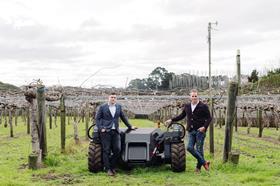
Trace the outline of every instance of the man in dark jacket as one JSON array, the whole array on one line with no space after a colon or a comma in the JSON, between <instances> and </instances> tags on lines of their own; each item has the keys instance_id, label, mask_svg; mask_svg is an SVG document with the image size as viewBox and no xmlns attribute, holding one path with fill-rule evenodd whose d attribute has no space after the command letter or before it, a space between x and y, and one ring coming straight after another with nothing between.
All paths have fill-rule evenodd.
<instances>
[{"instance_id":1,"label":"man in dark jacket","mask_svg":"<svg viewBox=\"0 0 280 186\"><path fill-rule=\"evenodd\" d=\"M96 114L96 125L100 134L100 137L103 150L103 160L104 166L106 171L109 176L113 176L116 174L115 167L118 159L120 155L121 149L119 129L119 118L122 118L121 119L128 128L129 129L136 129L136 127L131 126L123 112L122 109L121 105L116 103L116 94L112 92L108 99L108 103L106 103L100 106L99 109ZM112 151L112 156L111 154Z\"/></svg>"},{"instance_id":2,"label":"man in dark jacket","mask_svg":"<svg viewBox=\"0 0 280 186\"><path fill-rule=\"evenodd\" d=\"M197 163L195 171L200 172L202 165L208 172L210 162L205 160L204 157L203 147L206 134L206 131L212 119L211 115L210 114L208 106L200 101L199 101L198 97L198 93L197 90L193 89L190 94L191 103L184 105L183 109L181 114L173 118L166 121L165 123L168 124L181 120L187 117L187 126L186 130L188 131L188 143L187 150L197 159ZM194 147L196 144L196 150Z\"/></svg>"}]
</instances>

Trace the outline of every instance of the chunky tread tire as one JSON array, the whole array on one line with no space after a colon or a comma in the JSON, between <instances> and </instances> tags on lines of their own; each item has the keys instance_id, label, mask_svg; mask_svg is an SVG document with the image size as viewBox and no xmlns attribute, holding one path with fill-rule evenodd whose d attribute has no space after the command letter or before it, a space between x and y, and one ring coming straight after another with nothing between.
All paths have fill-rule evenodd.
<instances>
[{"instance_id":1,"label":"chunky tread tire","mask_svg":"<svg viewBox=\"0 0 280 186\"><path fill-rule=\"evenodd\" d=\"M91 172L95 172L95 173L103 170L102 153L102 147L100 143L90 142L88 152L88 170Z\"/></svg>"},{"instance_id":2,"label":"chunky tread tire","mask_svg":"<svg viewBox=\"0 0 280 186\"><path fill-rule=\"evenodd\" d=\"M186 154L185 147L184 143L175 143L171 144L171 168L173 172L180 172L185 171L186 163Z\"/></svg>"}]
</instances>

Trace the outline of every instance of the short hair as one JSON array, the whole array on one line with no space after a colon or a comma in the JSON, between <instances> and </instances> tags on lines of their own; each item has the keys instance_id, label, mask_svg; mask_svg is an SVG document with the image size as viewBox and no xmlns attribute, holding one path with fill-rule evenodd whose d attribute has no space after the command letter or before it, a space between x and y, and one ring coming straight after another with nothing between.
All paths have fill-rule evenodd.
<instances>
[{"instance_id":1,"label":"short hair","mask_svg":"<svg viewBox=\"0 0 280 186\"><path fill-rule=\"evenodd\" d=\"M111 92L110 95L117 95L116 92Z\"/></svg>"},{"instance_id":2,"label":"short hair","mask_svg":"<svg viewBox=\"0 0 280 186\"><path fill-rule=\"evenodd\" d=\"M192 93L198 93L197 89L193 89L189 92Z\"/></svg>"}]
</instances>

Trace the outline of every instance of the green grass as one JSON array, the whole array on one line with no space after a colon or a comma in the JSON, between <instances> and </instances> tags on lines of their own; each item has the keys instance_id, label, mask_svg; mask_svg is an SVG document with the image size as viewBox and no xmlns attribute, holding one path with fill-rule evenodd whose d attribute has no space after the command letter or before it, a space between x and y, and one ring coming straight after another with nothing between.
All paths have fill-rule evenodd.
<instances>
[{"instance_id":1,"label":"green grass","mask_svg":"<svg viewBox=\"0 0 280 186\"><path fill-rule=\"evenodd\" d=\"M279 90L280 82L280 74L272 74L269 76L265 76L261 78L259 83L261 88L264 89L270 88L274 88Z\"/></svg>"},{"instance_id":2,"label":"green grass","mask_svg":"<svg viewBox=\"0 0 280 186\"><path fill-rule=\"evenodd\" d=\"M279 185L280 181L280 146L277 140L280 132L273 129L264 129L264 139L256 137L258 130L253 128L251 130L251 135L246 135L246 128L239 128L239 133L233 133L233 149L241 153L239 164L236 166L229 163L225 164L222 163L222 152L224 140L224 129L215 128L215 154L213 158L209 154L208 134L205 143L205 157L211 161L211 169L210 173L203 171L199 174L194 174L195 159L187 152L186 171L181 173L175 173L171 171L169 165L165 165L157 167L135 167L130 173L119 169L119 174L114 178L108 177L104 171L96 174L90 173L87 169L87 151L88 143L85 139L84 123L79 123L79 134L81 141L80 145L76 145L73 139L73 125L67 125L66 146L66 153L60 154L60 136L59 119L57 123L58 127L53 127L53 129L47 131L48 149L48 155L45 161L44 168L36 170L29 170L27 166L28 156L31 152L31 140L30 136L26 134L26 126L19 120L19 125L14 127L14 138L9 138L9 128L4 128L3 123L0 126L0 185L104 185L146 185L167 185L165 186L189 185ZM145 120L130 120L133 125L140 127L152 127L156 126L153 122ZM264 140L269 137L272 140Z\"/></svg>"},{"instance_id":3,"label":"green grass","mask_svg":"<svg viewBox=\"0 0 280 186\"><path fill-rule=\"evenodd\" d=\"M10 90L19 91L20 89L20 88L10 84L4 83L0 81L0 90L3 91L10 91L8 90L12 91Z\"/></svg>"}]
</instances>

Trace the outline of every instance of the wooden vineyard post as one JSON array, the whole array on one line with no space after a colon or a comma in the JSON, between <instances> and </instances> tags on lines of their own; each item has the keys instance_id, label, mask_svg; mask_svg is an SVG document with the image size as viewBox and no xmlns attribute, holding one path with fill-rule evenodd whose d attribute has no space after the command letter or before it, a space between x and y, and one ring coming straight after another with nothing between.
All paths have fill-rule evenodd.
<instances>
[{"instance_id":1,"label":"wooden vineyard post","mask_svg":"<svg viewBox=\"0 0 280 186\"><path fill-rule=\"evenodd\" d=\"M5 106L4 111L4 127L7 128L8 124L7 117L8 113L7 115L7 109Z\"/></svg>"},{"instance_id":2,"label":"wooden vineyard post","mask_svg":"<svg viewBox=\"0 0 280 186\"><path fill-rule=\"evenodd\" d=\"M0 126L2 123L2 113L3 113L1 109L0 111Z\"/></svg>"},{"instance_id":3,"label":"wooden vineyard post","mask_svg":"<svg viewBox=\"0 0 280 186\"><path fill-rule=\"evenodd\" d=\"M27 116L26 118L27 114L27 109L25 106L24 110L23 108L21 114L21 118L24 122L24 125L27 125Z\"/></svg>"},{"instance_id":4,"label":"wooden vineyard post","mask_svg":"<svg viewBox=\"0 0 280 186\"><path fill-rule=\"evenodd\" d=\"M54 122L56 129L57 127L57 109L55 109L54 118Z\"/></svg>"},{"instance_id":5,"label":"wooden vineyard post","mask_svg":"<svg viewBox=\"0 0 280 186\"><path fill-rule=\"evenodd\" d=\"M258 107L257 114L257 125L259 128L259 132L258 137L262 137L263 128L262 115L262 110L259 108Z\"/></svg>"},{"instance_id":6,"label":"wooden vineyard post","mask_svg":"<svg viewBox=\"0 0 280 186\"><path fill-rule=\"evenodd\" d=\"M73 117L73 121L74 135L74 139L76 144L79 144L80 143L78 133L78 125L77 127L78 124L76 114L77 116L77 112L78 111L74 110Z\"/></svg>"},{"instance_id":7,"label":"wooden vineyard post","mask_svg":"<svg viewBox=\"0 0 280 186\"><path fill-rule=\"evenodd\" d=\"M27 134L30 134L30 111L28 107L26 111L27 117Z\"/></svg>"},{"instance_id":8,"label":"wooden vineyard post","mask_svg":"<svg viewBox=\"0 0 280 186\"><path fill-rule=\"evenodd\" d=\"M90 117L90 111L89 104L87 101L85 111L83 113L83 117L85 114L85 139L88 140L89 139L87 133L89 125Z\"/></svg>"},{"instance_id":9,"label":"wooden vineyard post","mask_svg":"<svg viewBox=\"0 0 280 186\"><path fill-rule=\"evenodd\" d=\"M36 114L36 102L34 98L33 100L30 107L31 111L30 113L31 115L30 120L31 118L31 135L32 141L31 139L32 145L32 152L29 156L29 167L31 168L35 168L34 161L37 160L36 167L37 168L41 165L42 161L42 152L40 148L39 138L39 134Z\"/></svg>"},{"instance_id":10,"label":"wooden vineyard post","mask_svg":"<svg viewBox=\"0 0 280 186\"><path fill-rule=\"evenodd\" d=\"M15 126L17 126L18 120L18 110L16 108L15 113Z\"/></svg>"},{"instance_id":11,"label":"wooden vineyard post","mask_svg":"<svg viewBox=\"0 0 280 186\"><path fill-rule=\"evenodd\" d=\"M52 129L52 109L50 105L49 107L49 114L48 112L49 116L49 129Z\"/></svg>"},{"instance_id":12,"label":"wooden vineyard post","mask_svg":"<svg viewBox=\"0 0 280 186\"><path fill-rule=\"evenodd\" d=\"M231 152L232 138L233 121L234 119L236 104L236 97L238 85L236 82L230 82L229 88L228 91L228 96L226 116L225 136L224 146L223 159L224 162L227 162L229 157L229 153Z\"/></svg>"},{"instance_id":13,"label":"wooden vineyard post","mask_svg":"<svg viewBox=\"0 0 280 186\"><path fill-rule=\"evenodd\" d=\"M167 113L167 108L165 106L163 109L163 117L162 121L163 123L166 119Z\"/></svg>"},{"instance_id":14,"label":"wooden vineyard post","mask_svg":"<svg viewBox=\"0 0 280 186\"><path fill-rule=\"evenodd\" d=\"M229 158L228 158L230 162L234 164L238 164L239 162L239 158L240 154L236 152L230 152L229 154Z\"/></svg>"},{"instance_id":15,"label":"wooden vineyard post","mask_svg":"<svg viewBox=\"0 0 280 186\"><path fill-rule=\"evenodd\" d=\"M222 119L222 115L221 111L222 112L220 107L219 112L219 121L218 119L219 128L222 128L223 118Z\"/></svg>"},{"instance_id":16,"label":"wooden vineyard post","mask_svg":"<svg viewBox=\"0 0 280 186\"><path fill-rule=\"evenodd\" d=\"M46 131L45 114L45 86L43 85L39 85L37 89L37 97L38 115L38 119L39 133L40 145L40 149L42 149L42 158L45 159L47 155L47 144Z\"/></svg>"},{"instance_id":17,"label":"wooden vineyard post","mask_svg":"<svg viewBox=\"0 0 280 186\"><path fill-rule=\"evenodd\" d=\"M226 112L226 107L224 107L223 110L222 122L222 126L225 126L225 122Z\"/></svg>"},{"instance_id":18,"label":"wooden vineyard post","mask_svg":"<svg viewBox=\"0 0 280 186\"><path fill-rule=\"evenodd\" d=\"M34 169L35 169L39 168L42 162L42 151L40 148L40 142L39 137L40 131L39 126L37 120L37 107L36 92L35 87L29 87L29 88L25 93L25 97L26 99L29 103L29 110L27 113L29 114L28 118L30 118L30 124L29 123L26 125L32 125L31 126L31 139L32 149L32 153L28 156L29 168ZM30 132L30 131L26 131L29 132Z\"/></svg>"},{"instance_id":19,"label":"wooden vineyard post","mask_svg":"<svg viewBox=\"0 0 280 186\"><path fill-rule=\"evenodd\" d=\"M12 118L13 118L12 115L12 108L10 108L8 112L9 114L9 119L10 133L10 137L14 137L13 131L13 127Z\"/></svg>"},{"instance_id":20,"label":"wooden vineyard post","mask_svg":"<svg viewBox=\"0 0 280 186\"><path fill-rule=\"evenodd\" d=\"M275 122L275 117L274 120L276 127L277 132L279 129L279 124L280 126L279 122ZM280 139L280 138L279 137L279 139Z\"/></svg>"},{"instance_id":21,"label":"wooden vineyard post","mask_svg":"<svg viewBox=\"0 0 280 186\"><path fill-rule=\"evenodd\" d=\"M46 126L46 109L45 100L52 101L57 101L58 99L52 96L45 97L45 86L43 85L41 80L36 81L38 82L32 84L28 86L28 88L24 94L25 95L25 99L29 102L31 130L31 134L32 152L29 156L28 159L30 169L31 168L36 168L40 167L42 162L42 158L45 159L47 155L47 149Z\"/></svg>"},{"instance_id":22,"label":"wooden vineyard post","mask_svg":"<svg viewBox=\"0 0 280 186\"><path fill-rule=\"evenodd\" d=\"M73 113L73 120L76 121L77 119L77 114L78 116L77 112L79 112L75 109Z\"/></svg>"},{"instance_id":23,"label":"wooden vineyard post","mask_svg":"<svg viewBox=\"0 0 280 186\"><path fill-rule=\"evenodd\" d=\"M161 107L159 110L159 122L162 122L163 116L163 111Z\"/></svg>"},{"instance_id":24,"label":"wooden vineyard post","mask_svg":"<svg viewBox=\"0 0 280 186\"><path fill-rule=\"evenodd\" d=\"M245 112L246 110L247 109L243 108L242 116L241 120L242 126L247 126L248 124L247 120L245 116Z\"/></svg>"},{"instance_id":25,"label":"wooden vineyard post","mask_svg":"<svg viewBox=\"0 0 280 186\"><path fill-rule=\"evenodd\" d=\"M65 104L63 92L60 99L60 111L61 127L61 152L65 152L65 138L66 134L65 127L65 119L66 121L65 114Z\"/></svg>"},{"instance_id":26,"label":"wooden vineyard post","mask_svg":"<svg viewBox=\"0 0 280 186\"><path fill-rule=\"evenodd\" d=\"M155 122L156 120L156 124L157 126L159 122L160 124L160 110L157 110L156 114L156 118Z\"/></svg>"},{"instance_id":27,"label":"wooden vineyard post","mask_svg":"<svg viewBox=\"0 0 280 186\"><path fill-rule=\"evenodd\" d=\"M84 123L85 115L85 110L83 108L79 114L80 117L82 121L82 123Z\"/></svg>"},{"instance_id":28,"label":"wooden vineyard post","mask_svg":"<svg viewBox=\"0 0 280 186\"><path fill-rule=\"evenodd\" d=\"M210 153L213 157L214 153L214 122L213 124L214 116L213 112L214 110L214 106L213 101L214 101L211 95L210 100L210 113L213 119L212 120L209 125L209 144L210 146L209 147Z\"/></svg>"},{"instance_id":29,"label":"wooden vineyard post","mask_svg":"<svg viewBox=\"0 0 280 186\"><path fill-rule=\"evenodd\" d=\"M235 132L239 131L238 130L238 121L237 110L237 106L235 109L234 123L235 128Z\"/></svg>"},{"instance_id":30,"label":"wooden vineyard post","mask_svg":"<svg viewBox=\"0 0 280 186\"><path fill-rule=\"evenodd\" d=\"M0 126L2 123L2 118L3 112L4 111L0 110Z\"/></svg>"},{"instance_id":31,"label":"wooden vineyard post","mask_svg":"<svg viewBox=\"0 0 280 186\"><path fill-rule=\"evenodd\" d=\"M39 167L38 164L38 154L34 153L31 153L28 157L28 163L29 169L37 169Z\"/></svg>"},{"instance_id":32,"label":"wooden vineyard post","mask_svg":"<svg viewBox=\"0 0 280 186\"><path fill-rule=\"evenodd\" d=\"M271 107L270 109L271 115L270 122L272 127L273 125L276 129L277 131L278 129L278 125L275 121L275 116L274 107Z\"/></svg>"},{"instance_id":33,"label":"wooden vineyard post","mask_svg":"<svg viewBox=\"0 0 280 186\"><path fill-rule=\"evenodd\" d=\"M72 112L67 109L68 110L67 113L66 117L67 115L67 124L70 125L71 113Z\"/></svg>"}]
</instances>

